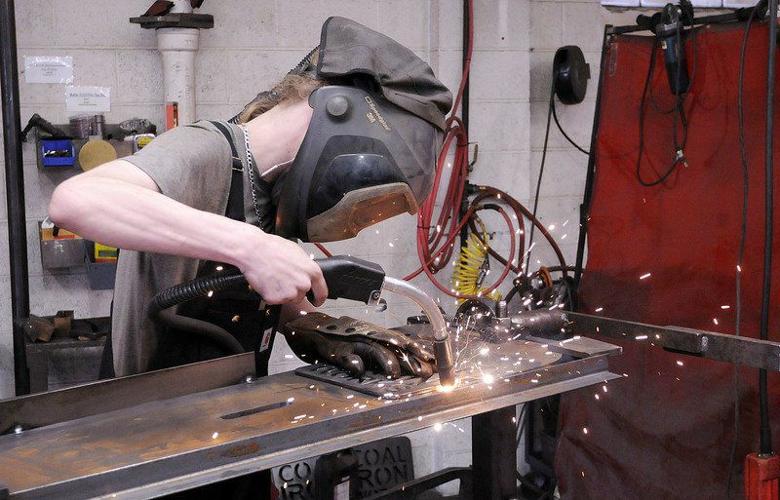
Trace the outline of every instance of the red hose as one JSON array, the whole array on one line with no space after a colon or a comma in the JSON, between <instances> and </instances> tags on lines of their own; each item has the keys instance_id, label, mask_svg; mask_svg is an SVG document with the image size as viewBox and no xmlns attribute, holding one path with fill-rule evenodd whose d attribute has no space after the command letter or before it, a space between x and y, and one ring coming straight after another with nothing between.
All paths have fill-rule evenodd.
<instances>
[{"instance_id":1,"label":"red hose","mask_svg":"<svg viewBox=\"0 0 780 500\"><path fill-rule=\"evenodd\" d=\"M462 122L454 113L459 109L470 70L473 48L473 0L468 0L469 20L466 56L464 60L462 77L453 106L453 112L448 119L442 149L437 160L435 176L431 192L420 208L418 216L417 239L418 256L422 267L404 278L410 280L424 271L441 290L439 283L431 277L450 262L454 249L453 242L459 231L469 218L465 216L459 224L458 217L463 200L469 165L468 150L468 138ZM451 170L441 207L438 216L434 216L436 202L441 186L448 154L454 143L455 147L453 161L448 166Z\"/></svg>"}]
</instances>

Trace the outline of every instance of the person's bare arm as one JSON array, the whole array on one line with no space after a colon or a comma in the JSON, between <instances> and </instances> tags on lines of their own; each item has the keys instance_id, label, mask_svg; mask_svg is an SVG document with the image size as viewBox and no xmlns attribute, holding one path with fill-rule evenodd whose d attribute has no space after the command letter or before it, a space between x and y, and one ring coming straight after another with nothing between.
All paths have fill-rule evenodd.
<instances>
[{"instance_id":1,"label":"person's bare arm","mask_svg":"<svg viewBox=\"0 0 780 500\"><path fill-rule=\"evenodd\" d=\"M115 160L91 171L74 177L60 184L54 192L49 207L49 216L55 224L76 233L85 238L121 248L140 251L175 255L227 263L236 266L244 273L252 287L270 303L299 303L310 289L314 292L317 304L321 304L327 296L327 288L319 268L297 244L267 233L251 225L189 207L161 194L155 182L143 171L127 161Z\"/></svg>"}]
</instances>

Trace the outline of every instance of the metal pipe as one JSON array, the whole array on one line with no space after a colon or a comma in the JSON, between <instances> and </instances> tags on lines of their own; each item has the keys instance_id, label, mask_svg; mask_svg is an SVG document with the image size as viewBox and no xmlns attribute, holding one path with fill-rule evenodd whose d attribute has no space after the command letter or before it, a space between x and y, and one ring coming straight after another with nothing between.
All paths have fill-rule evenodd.
<instances>
[{"instance_id":1,"label":"metal pipe","mask_svg":"<svg viewBox=\"0 0 780 500\"><path fill-rule=\"evenodd\" d=\"M162 61L165 102L176 102L178 106L179 123L185 125L195 121L196 111L195 82L195 59L199 46L199 29L195 28L171 27L156 29L158 46ZM192 14L193 10L189 0L176 0L170 13L185 14Z\"/></svg>"},{"instance_id":2,"label":"metal pipe","mask_svg":"<svg viewBox=\"0 0 780 500\"><path fill-rule=\"evenodd\" d=\"M464 70L469 63L469 43L470 37L471 7L470 9L471 0L463 0L463 15L462 32L463 36L462 45L462 69ZM461 105L461 119L467 138L469 129L470 73L466 74L463 90ZM462 220L469 207L468 196L467 193L463 198L458 216L458 223ZM460 246L465 247L468 242L469 229L468 225L464 224L460 232ZM468 173L464 182L468 185Z\"/></svg>"},{"instance_id":3,"label":"metal pipe","mask_svg":"<svg viewBox=\"0 0 780 500\"><path fill-rule=\"evenodd\" d=\"M454 357L453 350L450 340L448 327L438 306L434 300L420 289L405 281L386 276L383 286L383 291L388 291L400 294L410 299L419 305L428 318L433 328L434 340L434 353L436 357L438 374L442 386L452 386L455 381Z\"/></svg>"},{"instance_id":4,"label":"metal pipe","mask_svg":"<svg viewBox=\"0 0 780 500\"><path fill-rule=\"evenodd\" d=\"M769 24L767 75L767 87L765 155L765 218L764 241L764 261L761 310L759 335L762 340L768 340L769 316L771 293L773 239L773 212L774 208L773 197L774 184L773 179L773 127L775 72L775 60L777 40L777 18L778 0L769 0L768 20ZM760 440L760 455L772 455L771 429L769 421L769 410L767 380L767 371L762 369L759 373Z\"/></svg>"},{"instance_id":5,"label":"metal pipe","mask_svg":"<svg viewBox=\"0 0 780 500\"><path fill-rule=\"evenodd\" d=\"M574 276L574 309L577 309L578 292L583 271L585 250L593 187L595 179L596 157L598 138L598 133L600 125L600 109L603 83L607 70L610 33L613 27L606 24L602 41L599 77L591 137L588 163L583 200L579 208L579 231Z\"/></svg>"},{"instance_id":6,"label":"metal pipe","mask_svg":"<svg viewBox=\"0 0 780 500\"><path fill-rule=\"evenodd\" d=\"M740 16L738 12L733 12L729 13L713 15L694 18L691 26L695 26L713 24L722 24L736 22L740 22L743 20ZM646 26L634 25L617 26L607 25L606 35L619 35L640 32L649 30Z\"/></svg>"},{"instance_id":7,"label":"metal pipe","mask_svg":"<svg viewBox=\"0 0 780 500\"><path fill-rule=\"evenodd\" d=\"M2 112L7 209L8 219L10 271L15 385L16 395L28 394L30 390L22 321L29 316L29 287L23 166L22 157L20 107L19 94L14 0L0 0L0 88L3 101Z\"/></svg>"}]
</instances>

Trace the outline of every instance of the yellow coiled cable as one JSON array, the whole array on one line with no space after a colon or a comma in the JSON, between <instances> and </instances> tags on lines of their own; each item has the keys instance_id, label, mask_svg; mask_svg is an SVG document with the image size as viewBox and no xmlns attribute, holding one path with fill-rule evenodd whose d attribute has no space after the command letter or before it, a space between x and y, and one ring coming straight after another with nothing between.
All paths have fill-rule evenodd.
<instances>
[{"instance_id":1,"label":"yellow coiled cable","mask_svg":"<svg viewBox=\"0 0 780 500\"><path fill-rule=\"evenodd\" d=\"M472 233L467 240L467 244L461 248L456 266L452 276L454 288L459 295L482 296L487 287L481 287L490 268L489 264L488 247L482 243L477 235ZM488 234L486 228L480 219L476 221L480 228L483 241L488 241ZM501 297L501 293L494 289L486 298L498 301ZM459 299L461 302L466 299Z\"/></svg>"}]
</instances>

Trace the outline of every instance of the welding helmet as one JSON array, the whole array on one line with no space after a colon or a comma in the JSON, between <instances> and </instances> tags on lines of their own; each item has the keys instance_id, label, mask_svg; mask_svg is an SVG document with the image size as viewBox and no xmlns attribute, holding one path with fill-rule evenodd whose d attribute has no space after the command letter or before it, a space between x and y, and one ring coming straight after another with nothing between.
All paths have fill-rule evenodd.
<instances>
[{"instance_id":1,"label":"welding helmet","mask_svg":"<svg viewBox=\"0 0 780 500\"><path fill-rule=\"evenodd\" d=\"M316 89L308 99L314 113L304 138L291 167L275 181L273 199L276 206L275 233L280 236L314 242L334 241L350 238L366 227L401 213L415 213L430 192L445 124L445 115L451 107L451 93L436 78L429 66L408 49L392 39L345 18L331 17L323 25L320 45L293 69L293 73L314 75L333 84Z\"/></svg>"}]
</instances>

